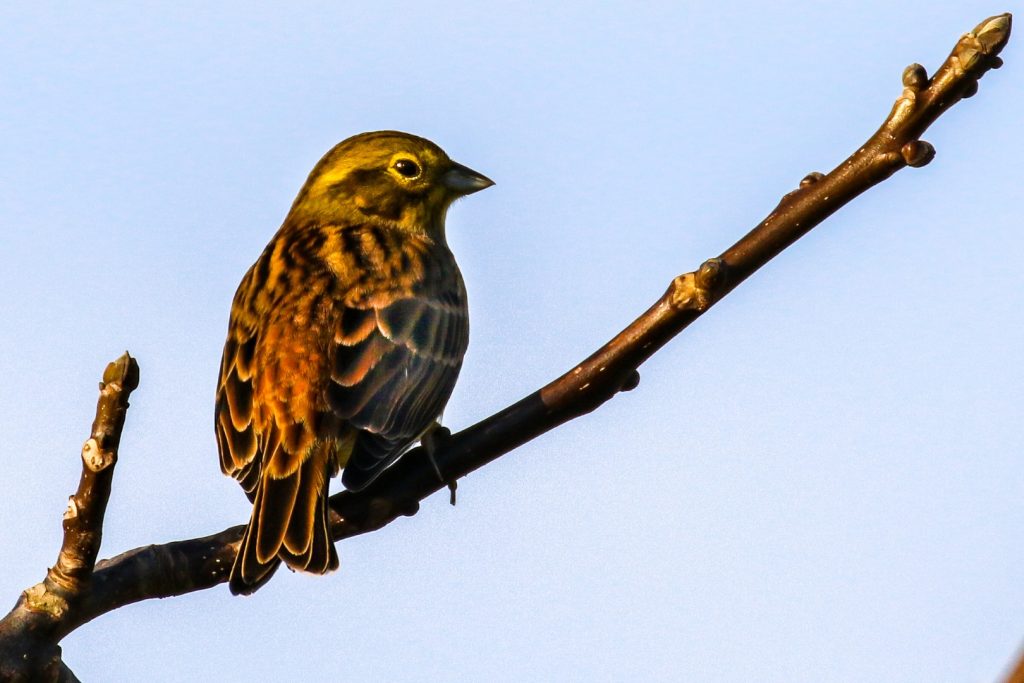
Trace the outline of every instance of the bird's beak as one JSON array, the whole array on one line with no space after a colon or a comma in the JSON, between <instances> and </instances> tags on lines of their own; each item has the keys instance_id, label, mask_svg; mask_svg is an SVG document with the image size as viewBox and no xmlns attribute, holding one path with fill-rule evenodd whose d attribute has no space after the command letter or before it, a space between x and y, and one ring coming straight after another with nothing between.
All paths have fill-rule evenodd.
<instances>
[{"instance_id":1,"label":"bird's beak","mask_svg":"<svg viewBox=\"0 0 1024 683\"><path fill-rule=\"evenodd\" d=\"M487 188L495 184L491 179L463 165L452 162L452 167L442 175L442 183L459 196L467 195Z\"/></svg>"}]
</instances>

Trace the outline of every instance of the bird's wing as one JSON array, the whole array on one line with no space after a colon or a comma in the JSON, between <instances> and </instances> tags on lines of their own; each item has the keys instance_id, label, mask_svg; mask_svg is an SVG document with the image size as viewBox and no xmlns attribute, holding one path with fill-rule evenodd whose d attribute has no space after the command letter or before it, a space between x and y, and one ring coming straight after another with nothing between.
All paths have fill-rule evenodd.
<instances>
[{"instance_id":1,"label":"bird's wing","mask_svg":"<svg viewBox=\"0 0 1024 683\"><path fill-rule=\"evenodd\" d=\"M453 389L468 342L468 318L461 278L455 270L446 282L375 307L345 309L337 326L331 350L333 369L326 391L327 402L335 416L360 430L342 476L346 488L357 490L366 486L424 432L441 413Z\"/></svg>"},{"instance_id":2,"label":"bird's wing","mask_svg":"<svg viewBox=\"0 0 1024 683\"><path fill-rule=\"evenodd\" d=\"M254 420L253 387L254 355L257 338L255 321L237 318L233 313L223 354L216 398L215 423L222 472L239 480L246 493L253 497L260 474L258 442Z\"/></svg>"}]
</instances>

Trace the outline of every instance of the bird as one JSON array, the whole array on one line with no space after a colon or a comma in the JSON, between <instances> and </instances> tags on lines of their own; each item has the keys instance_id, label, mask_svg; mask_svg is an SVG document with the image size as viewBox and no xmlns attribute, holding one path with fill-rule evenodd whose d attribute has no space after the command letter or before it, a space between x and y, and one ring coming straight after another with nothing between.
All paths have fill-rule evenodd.
<instances>
[{"instance_id":1,"label":"bird","mask_svg":"<svg viewBox=\"0 0 1024 683\"><path fill-rule=\"evenodd\" d=\"M452 202L495 184L489 178L452 160L439 146L421 137L393 130L354 135L333 147L313 168L278 231L242 279L233 298L215 398L215 430L222 472L238 480L253 506L229 575L231 593L249 595L268 581L282 561L293 569L324 575L340 563L330 532L328 513L329 481L340 473L345 489L361 491L436 424L453 390L468 344L468 311L465 284L445 236L445 217Z\"/></svg>"}]
</instances>

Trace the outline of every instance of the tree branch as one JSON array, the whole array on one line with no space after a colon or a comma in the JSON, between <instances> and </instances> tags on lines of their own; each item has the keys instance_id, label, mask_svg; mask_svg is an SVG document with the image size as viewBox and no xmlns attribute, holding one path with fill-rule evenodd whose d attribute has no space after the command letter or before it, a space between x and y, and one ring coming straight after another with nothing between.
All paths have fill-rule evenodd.
<instances>
[{"instance_id":1,"label":"tree branch","mask_svg":"<svg viewBox=\"0 0 1024 683\"><path fill-rule=\"evenodd\" d=\"M77 680L60 659L59 640L69 631L67 627L77 609L91 593L94 566L101 542L103 520L110 493L114 467L131 393L139 384L139 367L127 352L105 368L91 434L81 450L82 472L77 492L70 497L63 521L63 542L56 562L43 581L24 592L13 610L0 623L0 677L4 680L39 680L38 676L45 676L44 680L71 681Z\"/></svg>"},{"instance_id":2,"label":"tree branch","mask_svg":"<svg viewBox=\"0 0 1024 683\"><path fill-rule=\"evenodd\" d=\"M665 294L626 328L588 358L551 383L487 419L441 440L433 455L445 479L452 482L563 423L594 410L616 394L636 387L641 364L763 265L849 201L906 166L924 166L934 157L934 148L918 138L949 106L976 93L979 80L988 70L1002 65L998 55L1009 39L1012 17L1005 13L985 20L962 38L930 80L922 66L913 64L903 72L904 90L880 128L858 150L828 174L810 173L764 220L723 254L674 279ZM60 661L59 641L64 635L101 614L144 599L173 596L207 588L226 581L244 527L238 525L207 537L139 548L92 566L100 543L100 533L128 397L138 380L138 367L127 354L107 367L92 434L83 451L83 478L66 514L64 543L58 560L43 582L25 592L14 609L0 623L0 677L21 680L45 674L47 680L75 680ZM423 499L444 487L421 446L405 455L363 492L341 492L331 497L333 537L338 540L379 529L400 516L414 514Z\"/></svg>"},{"instance_id":3,"label":"tree branch","mask_svg":"<svg viewBox=\"0 0 1024 683\"><path fill-rule=\"evenodd\" d=\"M454 436L434 457L444 475L453 479L461 477L562 423L596 409L619 391L633 389L639 380L637 367L763 265L855 197L907 165L918 167L927 164L935 154L931 145L918 139L931 123L956 102L977 92L978 80L990 69L1002 66L998 54L1010 38L1011 16L1005 13L986 20L961 38L930 82L920 64L909 65L903 72L904 90L878 131L858 150L828 174L810 173L760 224L721 255L674 279L665 294L637 319L586 360L530 396ZM335 538L343 538L378 529L400 515L415 513L419 501L443 487L418 448L405 456L362 493L340 492L330 502L341 519L335 526Z\"/></svg>"}]
</instances>

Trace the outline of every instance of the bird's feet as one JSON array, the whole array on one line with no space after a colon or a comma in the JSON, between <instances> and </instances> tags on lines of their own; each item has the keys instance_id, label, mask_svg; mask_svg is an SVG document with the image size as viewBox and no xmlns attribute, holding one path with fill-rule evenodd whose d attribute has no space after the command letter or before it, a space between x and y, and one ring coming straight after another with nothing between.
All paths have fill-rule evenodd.
<instances>
[{"instance_id":1,"label":"bird's feet","mask_svg":"<svg viewBox=\"0 0 1024 683\"><path fill-rule=\"evenodd\" d=\"M447 481L441 472L436 460L435 455L445 444L451 438L451 433L449 429L435 422L433 426L427 430L421 438L421 443L428 459L433 467L438 478L441 482L446 484L450 492L450 503L453 507L456 503L456 494L457 484L456 480Z\"/></svg>"}]
</instances>

